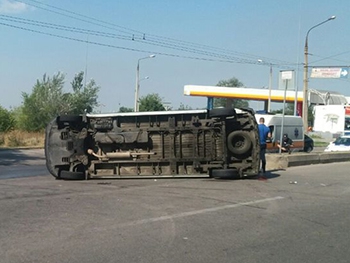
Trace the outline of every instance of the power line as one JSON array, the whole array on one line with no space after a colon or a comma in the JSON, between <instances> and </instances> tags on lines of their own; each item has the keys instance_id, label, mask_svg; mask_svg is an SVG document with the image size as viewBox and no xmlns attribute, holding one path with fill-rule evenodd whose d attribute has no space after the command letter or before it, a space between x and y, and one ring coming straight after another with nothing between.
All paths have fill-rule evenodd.
<instances>
[{"instance_id":1,"label":"power line","mask_svg":"<svg viewBox=\"0 0 350 263\"><path fill-rule=\"evenodd\" d=\"M44 28L56 29L61 31L79 33L105 37L112 38L117 38L125 40L131 40L124 36L117 36L113 34L107 33L103 33L96 31L82 29L74 27L61 26L56 24L48 23L42 23L38 21L23 19L15 20L17 19L2 18L0 14L0 20L10 21L24 24L28 25L32 25ZM214 54L215 53L201 52L196 50L182 49L178 47L172 47L177 50L195 53L203 55L211 56L220 58L234 61L238 62L243 63L253 64L252 61L239 59L240 58L234 58L226 56L222 56ZM18 26L11 25L7 23L1 23L4 25L16 28L33 32L45 34L53 36L60 36L56 34L47 33L40 31ZM169 47L168 45L157 44L158 46ZM66 38L69 39L74 39L72 38ZM137 41L136 39L132 41ZM162 53L157 52L160 54ZM156 52L151 52L154 53Z\"/></svg>"},{"instance_id":2,"label":"power line","mask_svg":"<svg viewBox=\"0 0 350 263\"><path fill-rule=\"evenodd\" d=\"M321 59L314 61L311 62L314 63L329 59L333 59L331 60L342 62L349 63L349 60L345 61L347 60L334 59L334 57L335 57L349 53L350 53L350 49L349 51L342 52L337 54L326 57L323 57L318 55L312 54L312 56L321 58Z\"/></svg>"},{"instance_id":3,"label":"power line","mask_svg":"<svg viewBox=\"0 0 350 263\"><path fill-rule=\"evenodd\" d=\"M208 56L215 57L223 59L230 60L241 63L253 64L257 64L257 60L246 59L229 56L224 54L220 54L196 49L192 48L183 47L175 45L170 45L167 43L159 41L155 42L156 41L150 42L145 40L139 39L129 39L128 36L122 35L118 35L110 33L92 30L82 29L83 28L72 27L50 23L27 19L19 18L11 16L4 15L0 15L0 20L2 20L29 25L46 28L59 30L67 32L86 34L103 37L111 38L115 38L132 41L139 42L177 50L187 52Z\"/></svg>"},{"instance_id":4,"label":"power line","mask_svg":"<svg viewBox=\"0 0 350 263\"><path fill-rule=\"evenodd\" d=\"M24 1L16 0L19 2L50 12L73 19L103 27L109 29L115 30L128 34L126 35L117 35L109 33L76 28L35 21L40 24L34 24L37 26L47 25L44 27L50 27L54 29L61 30L64 28L68 31L80 33L86 33L97 36L121 39L124 40L130 40L141 43L166 48L208 56L220 58L221 59L232 60L237 63L258 64L266 66L282 67L283 66L289 68L292 66L296 67L299 64L253 55L234 51L191 42L188 41L178 40L171 38L159 36L152 34L147 34L141 31L121 26L75 12L48 4L35 0L28 0ZM338 56L350 52L348 51L312 62L313 63ZM230 55L238 55L243 57L236 57ZM263 59L263 63L257 61ZM41 6L49 7L48 9Z\"/></svg>"},{"instance_id":5,"label":"power line","mask_svg":"<svg viewBox=\"0 0 350 263\"><path fill-rule=\"evenodd\" d=\"M67 13L82 17L85 19L75 17L75 16L64 14L64 13L53 10L51 10L47 8L41 7L41 6L29 3L26 1L18 0L14 0L17 2L23 3L30 6L46 11L63 16L71 18L75 20L76 20L99 26L106 28L112 29L113 30L118 30L115 27L118 27L115 25L114 24L112 28L102 24L106 24L106 22L99 23L93 22L95 21L99 22L99 21L93 18L87 16L81 15L77 13L71 11L56 7L33 0L27 0L29 1L39 3L42 5L48 6L51 8L57 9L58 10L62 10ZM125 33L129 33L130 32L119 30L117 31L120 31Z\"/></svg>"},{"instance_id":6,"label":"power line","mask_svg":"<svg viewBox=\"0 0 350 263\"><path fill-rule=\"evenodd\" d=\"M50 12L84 22L125 33L135 42L140 42L152 45L174 49L187 52L191 52L227 59L231 59L230 55L237 55L245 58L239 58L235 57L234 59L238 61L244 62L245 59L251 64L259 64L257 63L252 63L252 60L259 60L267 61L264 63L258 63L267 66L273 65L278 67L285 66L298 66L298 64L280 60L273 59L261 56L254 55L210 46L166 37L159 36L152 34L147 34L141 31L125 27L84 15L62 8L35 0L14 0L49 12ZM129 40L128 36L121 36L120 39ZM105 37L111 36L107 33L101 33L107 36L101 35ZM336 56L350 52L349 51L334 55ZM215 51L214 53L208 52L208 50ZM334 57L334 56L326 58L322 59L322 60ZM47 8L41 6L43 6L49 7ZM319 60L312 63L320 61ZM197 49L200 48L200 51Z\"/></svg>"},{"instance_id":7,"label":"power line","mask_svg":"<svg viewBox=\"0 0 350 263\"><path fill-rule=\"evenodd\" d=\"M55 37L74 41L79 42L91 44L118 49L126 50L130 51L146 53L150 53L160 55L172 57L191 59L196 60L211 61L215 62L232 63L243 63L238 61L224 60L213 59L198 57L186 56L173 54L154 51L131 48L119 46L108 44L92 41L85 40L54 34L41 31L13 25L5 23L0 22L0 25L2 25L31 32ZM254 64L256 62L252 60L250 64ZM249 63L247 62L243 62L245 63Z\"/></svg>"},{"instance_id":8,"label":"power line","mask_svg":"<svg viewBox=\"0 0 350 263\"><path fill-rule=\"evenodd\" d=\"M288 62L245 53L241 53L234 51L226 49L222 49L218 48L186 41L177 40L170 38L149 34L144 33L140 31L124 27L111 23L107 22L88 16L84 15L51 5L40 2L36 0L26 0L28 1L21 0L17 0L17 2L21 2L34 7L50 12L88 23L114 30L117 30L129 34L133 34L129 36L135 41L136 39L140 42L147 42L147 44L156 45L163 47L171 48L187 52L191 52L189 46L193 48L192 51L194 50L198 53L208 52L207 49L211 50L223 52L227 56L228 54L233 55L237 55L248 58L248 61L256 60L260 59L264 59L264 61L272 61L268 64L281 65L295 65L295 63ZM228 58L221 54L222 55L214 55L218 57ZM237 60L244 60L244 58L234 58ZM201 51L195 48L201 48ZM43 6L49 7L50 8L41 7Z\"/></svg>"},{"instance_id":9,"label":"power line","mask_svg":"<svg viewBox=\"0 0 350 263\"><path fill-rule=\"evenodd\" d=\"M130 37L128 36L122 35L118 35L110 33L98 31L79 28L75 27L71 27L57 24L50 23L27 19L20 18L6 15L0 15L0 19L3 20L8 21L25 24L28 25L33 25L35 26L48 28L60 30L70 32L87 34L91 35L107 37L114 38L126 39L130 39Z\"/></svg>"}]
</instances>

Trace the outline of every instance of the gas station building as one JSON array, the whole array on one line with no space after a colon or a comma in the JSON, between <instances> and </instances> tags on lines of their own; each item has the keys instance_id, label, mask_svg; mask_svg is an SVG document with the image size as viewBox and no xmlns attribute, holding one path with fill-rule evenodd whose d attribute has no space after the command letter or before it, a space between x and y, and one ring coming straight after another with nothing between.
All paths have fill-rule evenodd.
<instances>
[{"instance_id":1,"label":"gas station building","mask_svg":"<svg viewBox=\"0 0 350 263\"><path fill-rule=\"evenodd\" d=\"M208 108L210 108L210 104L211 98L222 98L239 99L260 101L264 101L264 111L268 111L268 102L270 97L271 102L283 102L285 98L286 103L293 103L297 100L297 115L302 116L303 91L285 90L271 90L271 97L270 94L270 90L266 89L261 89L241 87L229 87L211 86L189 85L184 85L184 95L189 96L193 96L208 97ZM347 105L348 101L345 96L336 92L326 91L321 91L309 89L309 103L315 105Z\"/></svg>"}]
</instances>

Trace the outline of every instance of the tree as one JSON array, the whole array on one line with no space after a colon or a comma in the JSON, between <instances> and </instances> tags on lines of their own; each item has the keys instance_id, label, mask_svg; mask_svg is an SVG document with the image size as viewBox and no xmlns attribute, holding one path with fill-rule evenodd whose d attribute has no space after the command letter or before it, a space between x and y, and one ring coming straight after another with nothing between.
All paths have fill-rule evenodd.
<instances>
[{"instance_id":1,"label":"tree","mask_svg":"<svg viewBox=\"0 0 350 263\"><path fill-rule=\"evenodd\" d=\"M34 86L31 94L23 92L22 95L23 99L23 103L21 109L21 114L19 117L20 122L21 122L20 126L25 130L30 131L38 131L44 129L49 121L62 112L67 108L68 104L63 93L63 89L64 81L65 76L61 73L58 73L52 77L52 79L44 74L42 81L37 80L37 82Z\"/></svg>"},{"instance_id":2,"label":"tree","mask_svg":"<svg viewBox=\"0 0 350 263\"><path fill-rule=\"evenodd\" d=\"M311 123L311 126L314 126L314 118L315 120L314 111L314 105L310 105L308 108L308 120L310 125Z\"/></svg>"},{"instance_id":3,"label":"tree","mask_svg":"<svg viewBox=\"0 0 350 263\"><path fill-rule=\"evenodd\" d=\"M0 106L0 132L6 132L12 130L15 126L15 120L11 113L11 112Z\"/></svg>"},{"instance_id":4,"label":"tree","mask_svg":"<svg viewBox=\"0 0 350 263\"><path fill-rule=\"evenodd\" d=\"M162 100L158 94L152 93L154 94L149 94L139 99L139 111L143 112L148 111L163 111L165 110L165 106L164 108L163 104Z\"/></svg>"},{"instance_id":5,"label":"tree","mask_svg":"<svg viewBox=\"0 0 350 263\"><path fill-rule=\"evenodd\" d=\"M214 98L214 108L219 107L225 107L229 104L233 106L231 107L237 108L248 107L249 105L248 101L239 99L234 99L218 98ZM244 86L242 82L240 82L237 78L233 77L233 78L226 80L222 80L218 82L216 86L225 87L232 87L232 88L236 87L240 87Z\"/></svg>"},{"instance_id":6,"label":"tree","mask_svg":"<svg viewBox=\"0 0 350 263\"><path fill-rule=\"evenodd\" d=\"M294 115L294 103L286 103L285 106L285 115ZM270 113L281 114L283 113L283 107L282 109L270 111L272 112Z\"/></svg>"},{"instance_id":7,"label":"tree","mask_svg":"<svg viewBox=\"0 0 350 263\"><path fill-rule=\"evenodd\" d=\"M100 88L96 84L94 80L90 80L88 84L84 86L83 82L84 76L84 72L80 72L76 75L71 83L73 91L74 92L68 95L69 107L68 105L67 113L72 114L81 114L85 112L89 113L92 112L93 108L98 106L97 98L98 98L97 94Z\"/></svg>"},{"instance_id":8,"label":"tree","mask_svg":"<svg viewBox=\"0 0 350 263\"><path fill-rule=\"evenodd\" d=\"M100 90L92 79L87 86L83 86L83 72L79 72L71 82L73 93L64 93L63 90L65 78L65 74L58 73L51 78L44 74L43 79L37 81L32 90L32 94L22 93L23 101L18 118L20 122L20 127L25 130L30 131L38 131L43 130L50 121L57 116L63 114L81 114L85 112L91 112L94 107L97 106L97 92Z\"/></svg>"},{"instance_id":9,"label":"tree","mask_svg":"<svg viewBox=\"0 0 350 263\"><path fill-rule=\"evenodd\" d=\"M191 106L185 105L182 103L180 103L180 105L178 109L179 110L190 110L193 108L189 107Z\"/></svg>"},{"instance_id":10,"label":"tree","mask_svg":"<svg viewBox=\"0 0 350 263\"><path fill-rule=\"evenodd\" d=\"M294 103L286 103L285 110L285 115L294 115ZM311 104L308 108L308 116L309 124L310 122L313 126L314 121L314 117L313 110L314 106L312 105ZM278 114L282 114L283 112L283 107L282 109L271 111L271 113Z\"/></svg>"},{"instance_id":11,"label":"tree","mask_svg":"<svg viewBox=\"0 0 350 263\"><path fill-rule=\"evenodd\" d=\"M123 106L119 108L119 112L122 112L120 113L125 112L132 112L135 110L132 108L128 108Z\"/></svg>"},{"instance_id":12,"label":"tree","mask_svg":"<svg viewBox=\"0 0 350 263\"><path fill-rule=\"evenodd\" d=\"M23 119L25 118L25 115L23 113L23 106L18 106L20 107L16 107L11 110L11 114L13 117L15 121L15 125L14 129L21 130L26 130L25 127Z\"/></svg>"}]
</instances>

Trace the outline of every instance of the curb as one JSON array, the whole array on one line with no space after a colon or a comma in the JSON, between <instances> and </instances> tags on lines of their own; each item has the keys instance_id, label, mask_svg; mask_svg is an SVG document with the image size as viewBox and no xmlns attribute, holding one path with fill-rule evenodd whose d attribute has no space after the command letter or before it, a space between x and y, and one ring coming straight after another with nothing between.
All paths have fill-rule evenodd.
<instances>
[{"instance_id":1,"label":"curb","mask_svg":"<svg viewBox=\"0 0 350 263\"><path fill-rule=\"evenodd\" d=\"M269 170L281 169L285 169L289 167L306 165L315 164L329 163L338 162L343 162L350 161L350 152L330 152L328 153L304 153L290 154L292 155L286 154L267 154L266 157L267 163L266 168Z\"/></svg>"}]
</instances>

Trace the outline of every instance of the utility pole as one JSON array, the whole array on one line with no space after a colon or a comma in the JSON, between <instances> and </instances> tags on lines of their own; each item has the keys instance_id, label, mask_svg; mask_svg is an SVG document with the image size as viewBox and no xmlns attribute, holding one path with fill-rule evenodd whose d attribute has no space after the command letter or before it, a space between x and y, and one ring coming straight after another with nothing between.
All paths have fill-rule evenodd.
<instances>
[{"instance_id":1,"label":"utility pole","mask_svg":"<svg viewBox=\"0 0 350 263\"><path fill-rule=\"evenodd\" d=\"M335 16L331 16L331 17L324 21L310 28L307 32L305 40L304 53L304 70L303 89L303 101L302 114L304 125L304 131L307 132L308 128L308 36L311 30L327 22L336 18Z\"/></svg>"}]
</instances>

